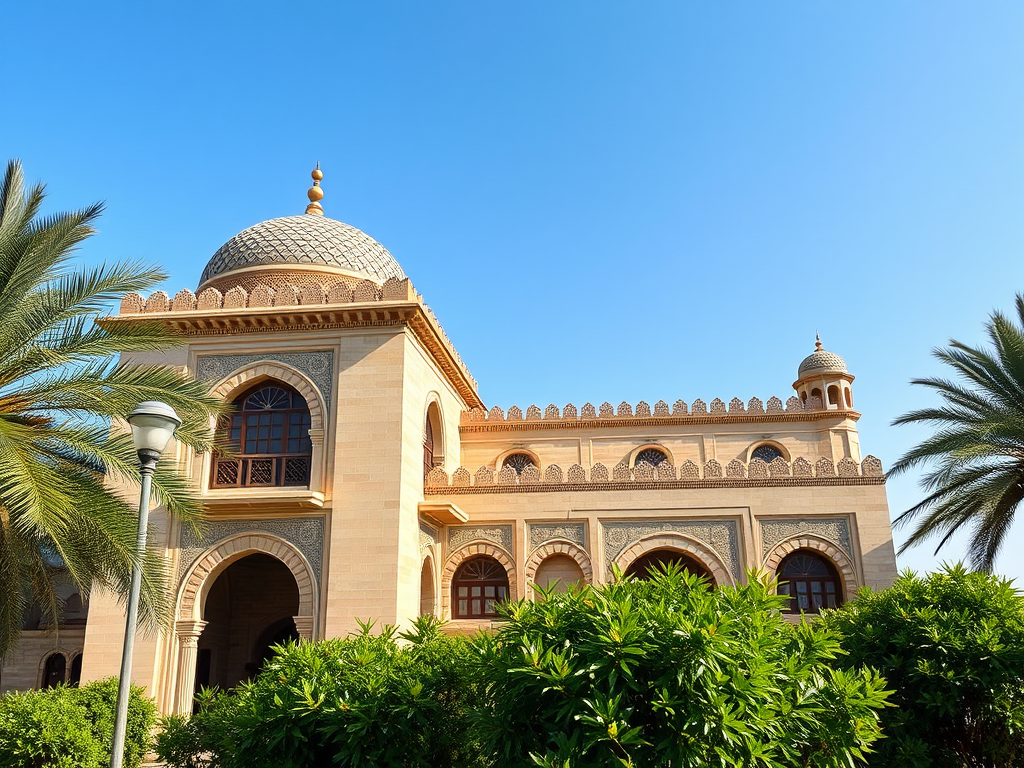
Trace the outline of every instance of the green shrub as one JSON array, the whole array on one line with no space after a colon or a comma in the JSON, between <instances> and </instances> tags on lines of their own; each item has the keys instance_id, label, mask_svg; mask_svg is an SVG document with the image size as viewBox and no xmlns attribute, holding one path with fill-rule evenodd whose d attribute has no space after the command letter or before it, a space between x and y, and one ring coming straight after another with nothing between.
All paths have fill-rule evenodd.
<instances>
[{"instance_id":1,"label":"green shrub","mask_svg":"<svg viewBox=\"0 0 1024 768\"><path fill-rule=\"evenodd\" d=\"M822 623L844 635L842 644L848 655L838 657L834 663L845 669L870 665L885 675L896 705L883 713L884 738L870 764L875 768L955 768L979 766L986 768L1016 768L1024 765L1024 600L1006 579L967 571L961 566L953 566L923 577L907 572L889 589L877 592L863 590L858 599L825 616Z\"/></svg>"},{"instance_id":2,"label":"green shrub","mask_svg":"<svg viewBox=\"0 0 1024 768\"><path fill-rule=\"evenodd\" d=\"M348 638L280 647L253 681L243 684L230 694L205 693L200 699L199 712L190 720L167 718L157 742L157 754L175 768L210 766L229 768L304 768L308 766L364 766L405 768L415 766L479 766L466 711L471 699L468 642L441 634L437 620L422 618L400 644L395 628L387 627L374 636L368 627Z\"/></svg>"},{"instance_id":3,"label":"green shrub","mask_svg":"<svg viewBox=\"0 0 1024 768\"><path fill-rule=\"evenodd\" d=\"M494 636L477 639L481 675L487 687L479 724L485 750L501 768L533 766L633 766L637 768L753 766L850 766L859 764L879 735L877 714L885 701L884 681L872 671L830 669L840 645L836 634L815 623L792 626L779 614L780 599L755 578L744 587L711 589L691 575L672 568L643 583L631 580L505 605L506 622Z\"/></svg>"},{"instance_id":4,"label":"green shrub","mask_svg":"<svg viewBox=\"0 0 1024 768\"><path fill-rule=\"evenodd\" d=\"M46 690L7 694L0 698L0 765L13 768L100 768L109 764L118 683L114 678L75 688L61 686ZM133 686L130 701L124 764L130 768L137 768L148 750L155 717L155 706L143 694L143 689Z\"/></svg>"}]
</instances>

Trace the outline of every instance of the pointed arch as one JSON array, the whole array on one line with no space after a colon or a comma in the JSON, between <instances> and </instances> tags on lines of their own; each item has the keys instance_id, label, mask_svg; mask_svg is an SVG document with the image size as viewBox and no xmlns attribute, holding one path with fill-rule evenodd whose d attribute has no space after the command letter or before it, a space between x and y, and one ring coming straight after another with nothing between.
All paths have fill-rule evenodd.
<instances>
[{"instance_id":1,"label":"pointed arch","mask_svg":"<svg viewBox=\"0 0 1024 768\"><path fill-rule=\"evenodd\" d=\"M782 561L787 555L802 549L811 550L829 560L838 571L843 582L844 600L850 600L855 596L859 586L853 559L836 544L820 536L809 533L799 533L780 542L768 553L763 562L762 569L774 578Z\"/></svg>"},{"instance_id":2,"label":"pointed arch","mask_svg":"<svg viewBox=\"0 0 1024 768\"><path fill-rule=\"evenodd\" d=\"M326 460L325 441L327 422L327 404L320 390L305 374L290 366L275 361L262 361L241 368L224 378L211 389L212 394L229 402L246 390L264 381L280 381L292 387L305 401L309 409L310 417L309 437L312 449L310 458L309 489L313 491L323 491ZM206 487L210 487L211 467L214 456L208 452L203 459L202 477L206 478Z\"/></svg>"},{"instance_id":3,"label":"pointed arch","mask_svg":"<svg viewBox=\"0 0 1024 768\"><path fill-rule=\"evenodd\" d=\"M615 560L615 564L624 572L637 560L650 552L660 549L675 550L696 560L708 571L718 586L735 586L735 581L721 557L711 548L693 539L675 532L661 532L644 537L625 549Z\"/></svg>"},{"instance_id":4,"label":"pointed arch","mask_svg":"<svg viewBox=\"0 0 1024 768\"><path fill-rule=\"evenodd\" d=\"M237 534L216 544L199 557L188 570L179 587L178 606L176 617L178 621L201 621L206 597L216 577L232 563L248 555L259 553L271 555L287 567L295 579L299 594L298 616L315 618L317 614L318 596L314 571L303 554L290 543L280 538L264 532L249 532Z\"/></svg>"},{"instance_id":5,"label":"pointed arch","mask_svg":"<svg viewBox=\"0 0 1024 768\"><path fill-rule=\"evenodd\" d=\"M564 540L553 540L544 544L534 551L528 559L524 568L524 579L527 585L535 583L537 570L546 559L554 555L564 555L573 559L580 568L587 583L593 583L593 572L592 565L589 555L577 545Z\"/></svg>"},{"instance_id":6,"label":"pointed arch","mask_svg":"<svg viewBox=\"0 0 1024 768\"><path fill-rule=\"evenodd\" d=\"M324 430L327 406L322 394L317 387L305 374L290 366L275 361L260 361L237 370L216 384L210 393L222 399L229 400L246 389L265 380L277 380L286 383L295 389L305 400L310 410L311 425L310 431Z\"/></svg>"},{"instance_id":7,"label":"pointed arch","mask_svg":"<svg viewBox=\"0 0 1024 768\"><path fill-rule=\"evenodd\" d=\"M518 595L515 564L511 555L503 549L495 545L484 542L476 542L465 546L450 556L442 572L441 581L441 600L442 618L451 618L451 596L452 580L459 567L466 560L479 556L487 556L492 558L502 565L508 577L510 599L516 599Z\"/></svg>"}]
</instances>

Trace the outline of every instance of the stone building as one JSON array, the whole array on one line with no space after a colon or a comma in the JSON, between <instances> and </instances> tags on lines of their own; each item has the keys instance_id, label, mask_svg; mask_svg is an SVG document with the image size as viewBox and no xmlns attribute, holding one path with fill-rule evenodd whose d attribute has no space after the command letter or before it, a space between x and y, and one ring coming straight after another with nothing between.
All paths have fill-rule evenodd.
<instances>
[{"instance_id":1,"label":"stone building","mask_svg":"<svg viewBox=\"0 0 1024 768\"><path fill-rule=\"evenodd\" d=\"M163 548L175 580L175 631L140 639L134 659L134 680L149 689L163 712L188 712L198 684L233 685L258 669L272 644L288 637L312 639L346 635L362 620L404 624L422 612L444 617L455 632L491 625L500 599L532 597L534 584L602 583L612 578L614 568L643 577L655 562L677 561L720 586L742 583L751 569L780 574L794 614L849 600L859 586L887 587L897 574L881 463L861 451L851 376L842 358L820 346L799 365L792 396L767 399L584 404L486 408L468 369L397 261L384 247L359 230L323 215L318 170L305 214L263 221L231 238L210 260L195 290L126 296L109 325L159 320L185 334L188 344L170 353L132 359L183 367L238 408L223 428L236 448L231 458L177 451L207 501L210 521L201 540L155 509L150 540ZM111 595L93 594L86 621L55 636L33 629L0 678L3 688L39 686L73 674L87 680L118 674L124 614Z\"/></svg>"}]
</instances>

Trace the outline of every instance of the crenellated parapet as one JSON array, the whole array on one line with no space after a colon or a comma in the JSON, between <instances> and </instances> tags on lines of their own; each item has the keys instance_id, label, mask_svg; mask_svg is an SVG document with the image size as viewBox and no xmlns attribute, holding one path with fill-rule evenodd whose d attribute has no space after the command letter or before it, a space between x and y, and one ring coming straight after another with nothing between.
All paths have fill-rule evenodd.
<instances>
[{"instance_id":1,"label":"crenellated parapet","mask_svg":"<svg viewBox=\"0 0 1024 768\"><path fill-rule=\"evenodd\" d=\"M573 491L721 487L761 487L770 486L884 484L884 474L880 460L868 455L859 464L849 457L835 463L825 456L813 462L800 456L789 463L780 457L768 463L756 458L747 463L735 459L724 466L713 458L701 465L689 459L677 467L666 461L655 465L640 461L631 468L625 460L610 468L598 462L588 470L576 463L564 470L558 464L542 468L528 466L520 473L510 466L506 466L496 473L489 467L483 466L474 472L461 466L450 475L441 467L434 468L427 476L425 492L429 495L567 490Z\"/></svg>"},{"instance_id":2,"label":"crenellated parapet","mask_svg":"<svg viewBox=\"0 0 1024 768\"><path fill-rule=\"evenodd\" d=\"M132 292L122 298L118 315L100 322L129 321L135 316L164 321L184 333L203 334L293 328L334 327L342 325L385 325L406 321L429 347L430 337L437 337L445 353L468 383L467 400L471 405L481 403L476 393L477 384L435 315L407 278L392 277L381 283L355 278L319 280L320 276L296 273L292 283L279 276L259 283L248 277L237 285L204 288L198 295L188 289L179 290L173 297L163 291L156 291L148 297ZM420 314L401 311L407 307L420 310Z\"/></svg>"},{"instance_id":3,"label":"crenellated parapet","mask_svg":"<svg viewBox=\"0 0 1024 768\"><path fill-rule=\"evenodd\" d=\"M839 410L825 408L820 398L812 397L805 402L794 396L784 401L775 395L764 402L755 396L746 403L735 397L727 404L717 397L708 403L698 398L690 404L680 399L670 405L662 399L652 406L643 400L635 405L622 401L617 407L608 401L598 406L588 402L580 407L570 403L560 409L553 403L542 409L536 405L529 406L525 412L518 406L509 407L507 413L497 406L487 409L480 407L464 412L461 417L462 431L489 431L507 428L543 428L555 425L577 427L602 426L643 423L701 423L747 421L779 421L821 416L836 417L837 413L854 420L860 417L853 409Z\"/></svg>"}]
</instances>

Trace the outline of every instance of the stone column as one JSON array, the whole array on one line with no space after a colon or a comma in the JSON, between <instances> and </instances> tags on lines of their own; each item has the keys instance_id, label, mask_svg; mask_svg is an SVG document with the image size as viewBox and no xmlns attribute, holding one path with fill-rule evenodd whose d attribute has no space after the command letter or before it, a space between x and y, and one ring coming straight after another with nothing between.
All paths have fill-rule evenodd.
<instances>
[{"instance_id":1,"label":"stone column","mask_svg":"<svg viewBox=\"0 0 1024 768\"><path fill-rule=\"evenodd\" d=\"M186 715L191 715L194 695L197 655L197 641L208 622L190 619L177 621L175 625L175 632L179 647L178 666L176 678L176 687L173 710L175 714Z\"/></svg>"},{"instance_id":2,"label":"stone column","mask_svg":"<svg viewBox=\"0 0 1024 768\"><path fill-rule=\"evenodd\" d=\"M314 616L294 616L293 620L299 635L300 641L310 641L313 639L314 625Z\"/></svg>"}]
</instances>

